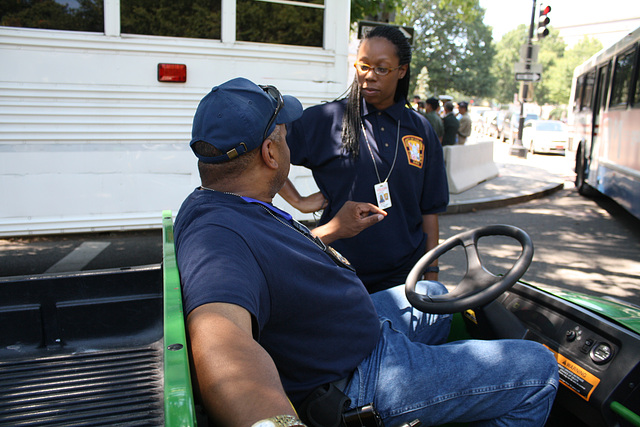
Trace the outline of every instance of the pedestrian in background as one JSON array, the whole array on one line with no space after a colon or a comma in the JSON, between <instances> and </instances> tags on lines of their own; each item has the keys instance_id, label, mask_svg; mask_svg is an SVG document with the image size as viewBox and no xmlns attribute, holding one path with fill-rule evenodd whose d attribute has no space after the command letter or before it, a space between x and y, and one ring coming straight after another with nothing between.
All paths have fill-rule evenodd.
<instances>
[{"instance_id":1,"label":"pedestrian in background","mask_svg":"<svg viewBox=\"0 0 640 427\"><path fill-rule=\"evenodd\" d=\"M438 99L434 97L430 97L425 102L425 116L433 128L442 144L444 133L444 126L443 121L439 114L440 107L440 103Z\"/></svg>"},{"instance_id":2,"label":"pedestrian in background","mask_svg":"<svg viewBox=\"0 0 640 427\"><path fill-rule=\"evenodd\" d=\"M460 114L458 134L458 144L461 145L465 144L472 131L472 121L468 113L468 104L466 101L458 102L458 109Z\"/></svg>"},{"instance_id":3,"label":"pedestrian in background","mask_svg":"<svg viewBox=\"0 0 640 427\"><path fill-rule=\"evenodd\" d=\"M454 106L451 101L447 101L444 105L445 116L443 117L444 133L442 143L443 146L451 145L455 145L457 141L458 131L460 124L453 111Z\"/></svg>"},{"instance_id":4,"label":"pedestrian in background","mask_svg":"<svg viewBox=\"0 0 640 427\"><path fill-rule=\"evenodd\" d=\"M414 95L411 102L412 105L415 110L418 111L419 107L419 103L421 102L421 99L419 95Z\"/></svg>"}]
</instances>

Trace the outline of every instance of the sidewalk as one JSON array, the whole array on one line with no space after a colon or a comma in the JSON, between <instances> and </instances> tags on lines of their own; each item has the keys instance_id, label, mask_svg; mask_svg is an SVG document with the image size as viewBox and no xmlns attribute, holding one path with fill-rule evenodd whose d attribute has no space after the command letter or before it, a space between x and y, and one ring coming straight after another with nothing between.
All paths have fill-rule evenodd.
<instances>
[{"instance_id":1,"label":"sidewalk","mask_svg":"<svg viewBox=\"0 0 640 427\"><path fill-rule=\"evenodd\" d=\"M566 156L548 155L528 155L526 159L509 154L510 144L494 140L494 160L499 170L499 176L481 183L470 189L458 194L450 194L450 203L446 212L448 214L470 212L476 210L500 207L523 202L548 195L563 188L566 181L572 181L571 161L574 157L573 153L567 151Z\"/></svg>"}]
</instances>

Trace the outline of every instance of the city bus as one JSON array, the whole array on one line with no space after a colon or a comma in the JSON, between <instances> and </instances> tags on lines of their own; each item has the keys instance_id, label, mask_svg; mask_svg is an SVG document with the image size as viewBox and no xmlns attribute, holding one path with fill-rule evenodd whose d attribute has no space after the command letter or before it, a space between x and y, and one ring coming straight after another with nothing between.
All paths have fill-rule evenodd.
<instances>
[{"instance_id":1,"label":"city bus","mask_svg":"<svg viewBox=\"0 0 640 427\"><path fill-rule=\"evenodd\" d=\"M235 77L245 77L257 83L276 85L282 93L296 96L305 107L338 97L349 84L350 2L341 0L46 0L35 2L4 2L0 9L0 189L0 236L161 228L157 213L169 207L176 213L186 195L199 184L197 164L189 148L192 118L199 101L216 85ZM310 173L293 182L303 191L311 191L304 184L315 184Z\"/></svg>"},{"instance_id":2,"label":"city bus","mask_svg":"<svg viewBox=\"0 0 640 427\"><path fill-rule=\"evenodd\" d=\"M636 217L640 218L640 40L640 27L613 45L604 49L576 68L574 72L569 109L569 123L574 129L570 147L576 151L576 186L581 194L588 194L594 190L609 197Z\"/></svg>"}]
</instances>

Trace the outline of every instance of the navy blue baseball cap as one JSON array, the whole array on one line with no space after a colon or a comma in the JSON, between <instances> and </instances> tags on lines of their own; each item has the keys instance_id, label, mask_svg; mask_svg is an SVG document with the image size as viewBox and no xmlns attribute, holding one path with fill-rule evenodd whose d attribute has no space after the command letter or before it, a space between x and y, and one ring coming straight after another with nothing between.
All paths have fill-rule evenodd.
<instances>
[{"instance_id":1,"label":"navy blue baseball cap","mask_svg":"<svg viewBox=\"0 0 640 427\"><path fill-rule=\"evenodd\" d=\"M200 101L193 120L191 147L198 159L205 163L219 163L227 161L261 146L263 142L275 129L276 124L284 124L292 122L301 117L303 110L300 100L288 95L281 96L278 90L272 86L259 86L245 78L235 78L215 87ZM205 141L226 154L214 157L207 157L195 152L194 144L199 141Z\"/></svg>"}]
</instances>

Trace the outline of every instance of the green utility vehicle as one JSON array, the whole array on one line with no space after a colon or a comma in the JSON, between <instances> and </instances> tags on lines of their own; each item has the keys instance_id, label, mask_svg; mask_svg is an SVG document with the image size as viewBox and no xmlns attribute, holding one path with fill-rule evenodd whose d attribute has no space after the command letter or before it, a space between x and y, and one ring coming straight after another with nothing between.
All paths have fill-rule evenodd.
<instances>
[{"instance_id":1,"label":"green utility vehicle","mask_svg":"<svg viewBox=\"0 0 640 427\"><path fill-rule=\"evenodd\" d=\"M207 425L192 391L179 276L175 257L171 211L163 212L163 264L123 269L0 279L0 426L53 425L155 425L182 426ZM564 292L550 293L519 281L532 259L533 247L527 234L513 226L488 226L462 233L448 239L420 260L407 279L407 292L410 301L418 308L435 313L455 313L451 339L472 337L482 339L511 338L535 340L547 346L557 359L562 383L548 426L640 426L640 308L623 302ZM467 257L467 271L455 290L440 298L431 298L415 293L415 284L423 268L445 253L461 245ZM502 276L495 276L484 268L478 254L478 240L493 235L512 237L520 243L522 252L512 268Z\"/></svg>"},{"instance_id":2,"label":"green utility vehicle","mask_svg":"<svg viewBox=\"0 0 640 427\"><path fill-rule=\"evenodd\" d=\"M0 278L0 426L88 426L107 425L130 426L196 426L196 414L191 385L179 278L174 250L171 212L163 218L163 263L155 265L74 273Z\"/></svg>"}]
</instances>

